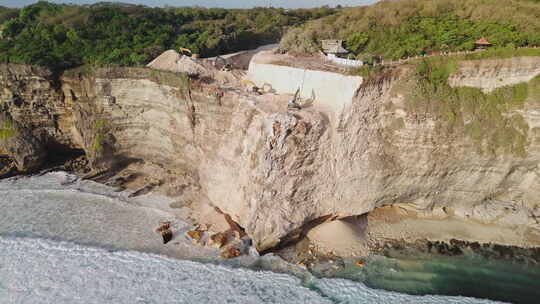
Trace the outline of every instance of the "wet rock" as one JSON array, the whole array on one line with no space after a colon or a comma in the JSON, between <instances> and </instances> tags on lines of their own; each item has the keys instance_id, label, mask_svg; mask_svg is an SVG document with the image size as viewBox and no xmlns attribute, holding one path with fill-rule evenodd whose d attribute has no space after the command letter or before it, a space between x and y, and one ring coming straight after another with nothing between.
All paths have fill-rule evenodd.
<instances>
[{"instance_id":1,"label":"wet rock","mask_svg":"<svg viewBox=\"0 0 540 304\"><path fill-rule=\"evenodd\" d=\"M64 163L64 167L67 171L74 172L78 174L85 174L91 171L90 165L88 160L86 156L81 156L74 159L69 160Z\"/></svg>"},{"instance_id":2,"label":"wet rock","mask_svg":"<svg viewBox=\"0 0 540 304\"><path fill-rule=\"evenodd\" d=\"M251 246L250 246L248 250L248 254L253 257L259 257L260 255L256 248Z\"/></svg>"},{"instance_id":3,"label":"wet rock","mask_svg":"<svg viewBox=\"0 0 540 304\"><path fill-rule=\"evenodd\" d=\"M158 228L157 227L156 232L161 233L166 230L170 229L171 223L170 221L161 221Z\"/></svg>"},{"instance_id":4,"label":"wet rock","mask_svg":"<svg viewBox=\"0 0 540 304\"><path fill-rule=\"evenodd\" d=\"M357 260L355 263L356 266L359 267L363 267L365 266L365 262L362 260Z\"/></svg>"},{"instance_id":5,"label":"wet rock","mask_svg":"<svg viewBox=\"0 0 540 304\"><path fill-rule=\"evenodd\" d=\"M163 240L163 244L166 244L171 241L173 237L173 233L171 229L171 222L169 221L161 221L158 228L157 227L156 232L161 234Z\"/></svg>"},{"instance_id":6,"label":"wet rock","mask_svg":"<svg viewBox=\"0 0 540 304\"><path fill-rule=\"evenodd\" d=\"M455 239L451 239L450 241L450 245L463 248L464 247L466 247L467 243L467 242L460 240Z\"/></svg>"},{"instance_id":7,"label":"wet rock","mask_svg":"<svg viewBox=\"0 0 540 304\"><path fill-rule=\"evenodd\" d=\"M154 183L153 183L146 185L143 187L137 190L128 196L130 198L136 197L150 193L154 188L162 184L160 183L162 182L156 182Z\"/></svg>"},{"instance_id":8,"label":"wet rock","mask_svg":"<svg viewBox=\"0 0 540 304\"><path fill-rule=\"evenodd\" d=\"M476 242L471 242L473 243L469 243L468 246L470 248L474 251L479 250L481 247L480 243Z\"/></svg>"},{"instance_id":9,"label":"wet rock","mask_svg":"<svg viewBox=\"0 0 540 304\"><path fill-rule=\"evenodd\" d=\"M6 178L15 175L16 171L16 167L14 162L8 158L2 157L0 157L0 178Z\"/></svg>"},{"instance_id":10,"label":"wet rock","mask_svg":"<svg viewBox=\"0 0 540 304\"><path fill-rule=\"evenodd\" d=\"M449 243L438 241L432 242L427 240L426 245L427 251L431 253L433 249L437 254L452 256L464 254L461 248L466 248L466 242L453 239ZM421 248L423 246L420 244L416 245Z\"/></svg>"},{"instance_id":11,"label":"wet rock","mask_svg":"<svg viewBox=\"0 0 540 304\"><path fill-rule=\"evenodd\" d=\"M512 258L514 257L514 253L511 247L507 246L503 246L495 244L493 246L493 250L502 258Z\"/></svg>"},{"instance_id":12,"label":"wet rock","mask_svg":"<svg viewBox=\"0 0 540 304\"><path fill-rule=\"evenodd\" d=\"M210 238L209 246L215 248L221 248L226 244L228 239L226 234L221 232L219 233L213 234Z\"/></svg>"},{"instance_id":13,"label":"wet rock","mask_svg":"<svg viewBox=\"0 0 540 304\"><path fill-rule=\"evenodd\" d=\"M163 244L166 244L172 240L173 234L171 230L169 229L162 231L161 233L163 240Z\"/></svg>"},{"instance_id":14,"label":"wet rock","mask_svg":"<svg viewBox=\"0 0 540 304\"><path fill-rule=\"evenodd\" d=\"M204 232L209 230L209 225L205 224L199 224L195 230L197 231L201 231Z\"/></svg>"},{"instance_id":15,"label":"wet rock","mask_svg":"<svg viewBox=\"0 0 540 304\"><path fill-rule=\"evenodd\" d=\"M241 250L236 246L234 245L230 245L223 248L220 254L220 257L226 259L230 259L235 258L241 256Z\"/></svg>"}]
</instances>

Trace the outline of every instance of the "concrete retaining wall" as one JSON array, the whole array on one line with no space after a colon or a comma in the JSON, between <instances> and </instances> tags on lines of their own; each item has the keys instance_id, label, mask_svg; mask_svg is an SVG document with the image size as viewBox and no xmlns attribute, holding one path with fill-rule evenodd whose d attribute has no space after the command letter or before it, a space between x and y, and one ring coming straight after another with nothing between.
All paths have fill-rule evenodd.
<instances>
[{"instance_id":1,"label":"concrete retaining wall","mask_svg":"<svg viewBox=\"0 0 540 304\"><path fill-rule=\"evenodd\" d=\"M350 103L363 81L363 78L359 76L349 76L336 73L313 70L302 69L263 63L259 63L252 61L250 65L247 78L252 81L258 86L262 86L266 83L270 84L277 93L282 94L294 94L298 88L302 88L300 94L302 98L309 99L313 98L317 101L324 103L329 103L334 105L341 104Z\"/></svg>"}]
</instances>

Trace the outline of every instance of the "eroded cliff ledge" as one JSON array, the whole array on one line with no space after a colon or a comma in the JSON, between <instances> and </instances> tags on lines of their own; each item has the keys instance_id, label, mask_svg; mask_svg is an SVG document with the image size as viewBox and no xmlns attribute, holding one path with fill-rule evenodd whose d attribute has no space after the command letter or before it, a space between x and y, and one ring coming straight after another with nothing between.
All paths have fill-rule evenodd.
<instances>
[{"instance_id":1,"label":"eroded cliff ledge","mask_svg":"<svg viewBox=\"0 0 540 304\"><path fill-rule=\"evenodd\" d=\"M291 95L268 94L261 96L246 93L238 87L223 88L222 97L200 82L191 81L183 75L144 69L111 68L93 71L75 70L56 75L44 69L12 65L1 67L2 135L0 139L0 152L12 158L22 172L39 168L57 148L85 150L97 172L123 167L132 162L144 162L162 174L164 183L176 183L178 200L204 201L228 214L243 227L260 250L271 248L311 221L326 217L338 218L363 214L381 206L397 205L429 218L453 217L516 228L516 234L523 236L521 246L537 245L528 236L538 239L540 212L540 183L538 166L540 154L540 78L531 74L528 83L484 93L478 89L468 88L451 93L457 98L447 100L440 90L429 94L420 89L414 66L403 66L385 75L369 78L360 83L351 100L335 102L340 107L329 107L334 101L328 98L305 101L305 108L299 111L289 111L286 104ZM540 63L539 58L528 59Z\"/></svg>"}]
</instances>

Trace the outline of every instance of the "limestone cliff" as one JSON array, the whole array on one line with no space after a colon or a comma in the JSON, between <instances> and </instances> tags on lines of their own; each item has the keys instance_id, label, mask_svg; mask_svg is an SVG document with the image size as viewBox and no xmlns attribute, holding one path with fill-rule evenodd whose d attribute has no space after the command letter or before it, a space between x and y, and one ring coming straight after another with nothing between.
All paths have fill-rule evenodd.
<instances>
[{"instance_id":1,"label":"limestone cliff","mask_svg":"<svg viewBox=\"0 0 540 304\"><path fill-rule=\"evenodd\" d=\"M377 207L397 204L427 217L458 217L500 225L516 226L518 235L540 230L539 130L540 80L530 75L525 94L515 103L515 96L502 91L493 99L485 93L461 94L460 103L445 104L439 95L417 97L413 68L403 66L386 75L366 79L347 87L354 89L351 100L330 100L331 95L308 100L301 111L287 111L287 95L252 95L234 87L228 88L221 97L199 81L191 81L183 75L140 69L113 68L94 71L73 70L57 76L43 69L18 66L2 66L2 122L4 127L0 141L0 152L13 157L22 171L38 168L57 147L84 149L95 169L104 170L122 166L133 161L151 163L169 177L182 177L185 184L179 194L190 193L189 199L205 200L227 213L244 228L259 249L267 249L292 236L303 226L322 217L344 217L366 213ZM509 99L493 110L468 106L480 99L485 107L492 99L500 102Z\"/></svg>"},{"instance_id":2,"label":"limestone cliff","mask_svg":"<svg viewBox=\"0 0 540 304\"><path fill-rule=\"evenodd\" d=\"M0 92L1 107L0 122L1 132L0 151L11 156L20 171L32 170L42 165L45 160L47 144L59 146L70 145L69 132L65 127L72 118L70 105L66 104L59 88L60 84L55 74L43 68L17 65L0 65L0 84L3 88Z\"/></svg>"},{"instance_id":3,"label":"limestone cliff","mask_svg":"<svg viewBox=\"0 0 540 304\"><path fill-rule=\"evenodd\" d=\"M457 87L466 86L479 88L488 93L493 91L498 88L505 86L518 84L519 83L528 82L536 76L540 74L540 61L535 57L517 57L504 60L496 59L480 60L464 61L459 63L458 70L450 76L448 81L451 86Z\"/></svg>"}]
</instances>

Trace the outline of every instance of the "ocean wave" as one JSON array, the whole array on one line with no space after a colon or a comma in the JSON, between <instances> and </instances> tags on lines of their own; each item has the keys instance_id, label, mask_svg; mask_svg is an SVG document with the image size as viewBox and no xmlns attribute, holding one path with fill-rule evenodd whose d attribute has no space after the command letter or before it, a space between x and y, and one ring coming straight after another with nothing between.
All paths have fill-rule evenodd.
<instances>
[{"instance_id":1,"label":"ocean wave","mask_svg":"<svg viewBox=\"0 0 540 304\"><path fill-rule=\"evenodd\" d=\"M294 276L266 271L257 271L169 258L163 256L132 251L121 251L113 252L102 249L83 246L67 242L30 238L23 238L0 236L0 298L10 303L186 303L382 303L495 303L490 301L458 297L432 296L414 296L379 290L373 290L360 283L338 279L314 279L307 283Z\"/></svg>"}]
</instances>

